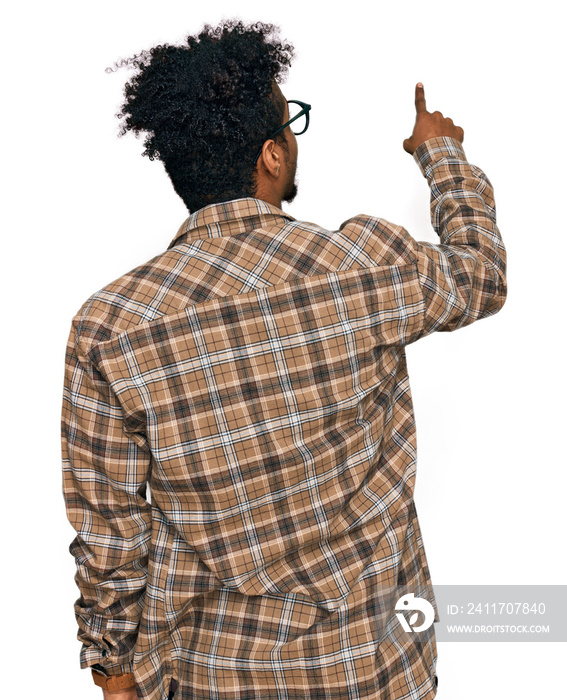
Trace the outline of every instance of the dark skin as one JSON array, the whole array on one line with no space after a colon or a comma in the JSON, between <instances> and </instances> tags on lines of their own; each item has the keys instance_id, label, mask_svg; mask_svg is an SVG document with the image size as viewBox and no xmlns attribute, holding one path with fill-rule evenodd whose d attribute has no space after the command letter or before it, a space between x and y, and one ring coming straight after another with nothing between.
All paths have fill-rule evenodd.
<instances>
[{"instance_id":1,"label":"dark skin","mask_svg":"<svg viewBox=\"0 0 567 700\"><path fill-rule=\"evenodd\" d=\"M297 162L297 141L289 126L283 131L288 147L288 153L282 146L270 139L265 142L258 160L256 172L257 184L255 196L281 209L282 203L286 198L294 181ZM412 155L419 145L430 138L439 137L450 137L462 143L464 136L464 130L453 123L452 119L444 117L442 113L437 111L432 113L427 111L423 84L417 83L415 91L415 98L416 120L412 135L403 142L404 150ZM279 86L275 83L274 89L283 99ZM284 123L288 118L287 103L284 118Z\"/></svg>"},{"instance_id":2,"label":"dark skin","mask_svg":"<svg viewBox=\"0 0 567 700\"><path fill-rule=\"evenodd\" d=\"M462 143L464 138L464 132L462 128L454 125L452 119L444 117L442 113L437 111L433 113L427 112L423 85L420 83L416 84L415 96L416 120L411 138L404 140L403 145L405 151L411 154L413 154L420 144L431 138L438 137L450 137L455 139Z\"/></svg>"},{"instance_id":3,"label":"dark skin","mask_svg":"<svg viewBox=\"0 0 567 700\"><path fill-rule=\"evenodd\" d=\"M256 186L255 197L271 204L281 209L282 203L290 196L294 183L297 164L298 147L296 138L289 125L283 132L287 145L287 149L272 139L267 140L262 147L262 151L257 163L256 172ZM273 91L276 96L285 103L285 108L283 124L289 119L289 108L278 84L274 82Z\"/></svg>"},{"instance_id":4,"label":"dark skin","mask_svg":"<svg viewBox=\"0 0 567 700\"><path fill-rule=\"evenodd\" d=\"M286 149L271 139L265 142L258 160L256 173L257 179L256 197L279 208L286 199L294 182L297 162L297 140L289 126L284 131L288 148ZM450 118L446 118L438 111L431 113L427 112L423 84L417 83L415 91L415 99L416 119L412 135L403 141L403 149L412 155L421 143L429 139L437 137L450 137L462 143L464 136L463 128L455 125ZM103 690L104 700L138 700L137 691L134 688L113 693ZM282 124L290 118L286 102L286 109ZM275 85L274 91L278 91L282 97L279 86Z\"/></svg>"}]
</instances>

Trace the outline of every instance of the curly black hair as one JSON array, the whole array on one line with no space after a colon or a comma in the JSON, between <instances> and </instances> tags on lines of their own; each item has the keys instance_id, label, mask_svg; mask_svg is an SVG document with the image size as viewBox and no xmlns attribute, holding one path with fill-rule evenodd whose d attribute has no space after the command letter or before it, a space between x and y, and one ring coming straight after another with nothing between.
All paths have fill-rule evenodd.
<instances>
[{"instance_id":1,"label":"curly black hair","mask_svg":"<svg viewBox=\"0 0 567 700\"><path fill-rule=\"evenodd\" d=\"M138 71L124 87L125 100L117 116L122 120L120 134L146 132L144 156L162 161L176 191L191 212L206 205L246 196L254 196L256 156L265 140L282 124L286 104L273 93L273 82L283 82L294 53L294 47L277 39L277 27L259 22L246 26L239 20L229 20L216 27L206 25L198 35L186 37L186 46L159 45L117 65L129 64Z\"/></svg>"}]
</instances>

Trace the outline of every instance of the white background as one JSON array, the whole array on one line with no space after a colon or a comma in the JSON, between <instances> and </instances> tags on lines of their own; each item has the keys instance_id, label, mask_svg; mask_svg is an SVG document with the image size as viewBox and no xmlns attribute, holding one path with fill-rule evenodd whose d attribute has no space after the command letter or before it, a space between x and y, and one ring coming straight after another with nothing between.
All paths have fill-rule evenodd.
<instances>
[{"instance_id":1,"label":"white background","mask_svg":"<svg viewBox=\"0 0 567 700\"><path fill-rule=\"evenodd\" d=\"M428 187L401 145L413 127L413 89L418 79L425 84L429 110L441 110L464 128L468 159L485 169L495 187L499 222L509 253L509 298L501 314L452 334L437 334L407 349L417 418L419 454L416 500L433 579L436 584L565 584L565 208L565 42L559 2L407 2L326 4L287 2L108 2L94 3L25 1L2 13L2 55L3 333L1 346L3 377L3 589L3 697L100 698L87 672L79 670L73 603L78 594L73 581L74 562L66 549L74 535L65 517L60 483L59 422L64 347L72 316L91 292L165 249L187 214L160 165L141 157L142 143L130 135L118 140L116 117L128 71L104 72L114 61L161 42L176 42L225 16L276 22L298 52L283 94L313 104L310 130L299 138L299 197L286 209L293 215L333 229L357 213L375 214L407 227L416 239L435 241L428 221ZM567 698L564 669L565 645L544 643L439 643L439 700Z\"/></svg>"}]
</instances>

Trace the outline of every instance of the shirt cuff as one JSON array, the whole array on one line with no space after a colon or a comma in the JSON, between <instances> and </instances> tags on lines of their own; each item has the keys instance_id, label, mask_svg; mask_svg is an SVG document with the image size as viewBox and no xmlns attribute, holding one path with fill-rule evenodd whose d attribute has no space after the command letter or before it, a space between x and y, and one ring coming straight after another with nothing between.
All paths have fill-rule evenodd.
<instances>
[{"instance_id":1,"label":"shirt cuff","mask_svg":"<svg viewBox=\"0 0 567 700\"><path fill-rule=\"evenodd\" d=\"M435 163L446 158L451 158L463 161L467 160L462 144L458 140L448 137L436 137L427 140L418 146L413 155L424 176L427 176L428 169Z\"/></svg>"},{"instance_id":2,"label":"shirt cuff","mask_svg":"<svg viewBox=\"0 0 567 700\"><path fill-rule=\"evenodd\" d=\"M83 646L80 656L80 665L82 669L91 668L96 665L101 665L109 675L119 675L132 672L133 663L126 658L117 659L108 654L103 650L95 646Z\"/></svg>"}]
</instances>

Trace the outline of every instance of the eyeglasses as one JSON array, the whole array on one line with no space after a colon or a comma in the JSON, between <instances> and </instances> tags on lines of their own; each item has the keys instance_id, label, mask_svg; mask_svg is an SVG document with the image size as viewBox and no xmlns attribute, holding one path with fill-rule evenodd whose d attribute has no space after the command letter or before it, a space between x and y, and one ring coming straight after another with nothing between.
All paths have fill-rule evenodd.
<instances>
[{"instance_id":1,"label":"eyeglasses","mask_svg":"<svg viewBox=\"0 0 567 700\"><path fill-rule=\"evenodd\" d=\"M288 100L287 102L289 111L290 119L268 137L268 139L271 139L291 124L297 120L301 120L292 130L295 135L301 135L308 129L309 123L309 114L311 107L309 104L295 100Z\"/></svg>"},{"instance_id":2,"label":"eyeglasses","mask_svg":"<svg viewBox=\"0 0 567 700\"><path fill-rule=\"evenodd\" d=\"M292 132L296 135L301 135L308 129L309 123L309 116L311 105L297 100L287 100L290 118L280 127L269 135L266 140L272 139L288 126L297 121L298 122ZM261 148L256 157L256 162L261 154L262 149Z\"/></svg>"}]
</instances>

